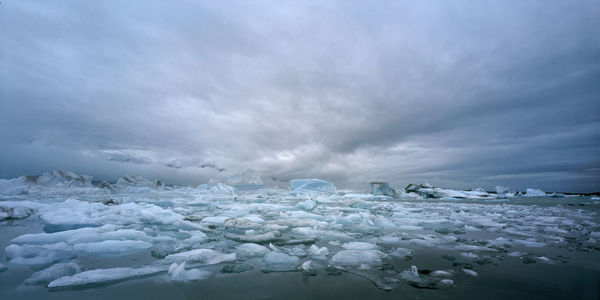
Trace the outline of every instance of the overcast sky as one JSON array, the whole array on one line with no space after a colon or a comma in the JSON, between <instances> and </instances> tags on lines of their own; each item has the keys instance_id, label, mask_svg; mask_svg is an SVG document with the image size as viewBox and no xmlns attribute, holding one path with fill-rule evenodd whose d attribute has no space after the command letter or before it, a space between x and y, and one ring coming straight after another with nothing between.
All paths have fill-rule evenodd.
<instances>
[{"instance_id":1,"label":"overcast sky","mask_svg":"<svg viewBox=\"0 0 600 300\"><path fill-rule=\"evenodd\" d=\"M266 182L283 182L292 178L321 178L335 182L339 188L367 189L369 180L389 181L394 187L423 182L455 188L507 186L516 189L535 187L550 191L600 191L600 1L211 1L54 1L2 0L0 8L0 178L9 178L59 169L92 175L97 179L114 180L125 174L139 174L177 184L202 183L213 177L222 178L250 167L260 172Z\"/></svg>"}]
</instances>

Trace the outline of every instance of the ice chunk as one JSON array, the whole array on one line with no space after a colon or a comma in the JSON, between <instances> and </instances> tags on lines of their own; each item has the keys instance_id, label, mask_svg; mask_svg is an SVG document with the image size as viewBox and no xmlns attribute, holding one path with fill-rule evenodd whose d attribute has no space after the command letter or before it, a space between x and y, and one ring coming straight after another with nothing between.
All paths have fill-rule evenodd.
<instances>
[{"instance_id":1,"label":"ice chunk","mask_svg":"<svg viewBox=\"0 0 600 300\"><path fill-rule=\"evenodd\" d=\"M228 186L229 185L241 190L258 189L263 187L263 182L261 179L259 174L255 170L249 169L244 172L240 174L233 175L227 178L226 182Z\"/></svg>"},{"instance_id":2,"label":"ice chunk","mask_svg":"<svg viewBox=\"0 0 600 300\"><path fill-rule=\"evenodd\" d=\"M334 184L330 182L324 180L316 179L294 179L290 181L290 187L293 192L304 193L312 193L316 192L319 193L334 194L336 193L336 189Z\"/></svg>"},{"instance_id":3,"label":"ice chunk","mask_svg":"<svg viewBox=\"0 0 600 300\"><path fill-rule=\"evenodd\" d=\"M149 266L148 267L134 268L126 268L126 267L102 269L96 269L82 272L69 276L62 277L53 281L48 284L48 288L55 288L74 287L110 283L132 278L150 275L165 271L164 267Z\"/></svg>"},{"instance_id":4,"label":"ice chunk","mask_svg":"<svg viewBox=\"0 0 600 300\"><path fill-rule=\"evenodd\" d=\"M370 182L371 193L375 196L387 196L396 198L400 195L392 188L391 188L387 182Z\"/></svg>"},{"instance_id":5,"label":"ice chunk","mask_svg":"<svg viewBox=\"0 0 600 300\"><path fill-rule=\"evenodd\" d=\"M505 196L509 194L513 195L508 187L499 186L499 185L495 187L496 192L498 196Z\"/></svg>"},{"instance_id":6,"label":"ice chunk","mask_svg":"<svg viewBox=\"0 0 600 300\"><path fill-rule=\"evenodd\" d=\"M157 179L153 180L147 179L139 175L135 175L131 176L127 175L118 179L114 186L120 188L133 187L137 186L138 187L158 187L163 186L163 183Z\"/></svg>"},{"instance_id":7,"label":"ice chunk","mask_svg":"<svg viewBox=\"0 0 600 300\"><path fill-rule=\"evenodd\" d=\"M120 226L109 224L99 227L88 227L51 233L28 234L22 235L12 240L15 243L45 244L52 243L65 242L70 244L94 242L98 242L106 240L137 240L149 242L152 242L153 238L141 231L132 229L120 229Z\"/></svg>"},{"instance_id":8,"label":"ice chunk","mask_svg":"<svg viewBox=\"0 0 600 300\"><path fill-rule=\"evenodd\" d=\"M46 285L52 281L65 276L69 276L82 271L81 270L80 266L72 262L68 263L61 263L55 264L47 268L34 273L25 281L25 285Z\"/></svg>"},{"instance_id":9,"label":"ice chunk","mask_svg":"<svg viewBox=\"0 0 600 300\"><path fill-rule=\"evenodd\" d=\"M401 259L408 260L413 257L413 253L414 253L412 250L404 248L397 248L390 254L393 256Z\"/></svg>"},{"instance_id":10,"label":"ice chunk","mask_svg":"<svg viewBox=\"0 0 600 300\"><path fill-rule=\"evenodd\" d=\"M304 200L306 201L299 202L296 204L296 208L297 208L309 211L313 209L316 205L316 202L312 200Z\"/></svg>"},{"instance_id":11,"label":"ice chunk","mask_svg":"<svg viewBox=\"0 0 600 300\"><path fill-rule=\"evenodd\" d=\"M379 247L373 244L365 242L347 242L349 243L344 243L342 246L343 248L351 250L363 250L374 249L378 249Z\"/></svg>"},{"instance_id":12,"label":"ice chunk","mask_svg":"<svg viewBox=\"0 0 600 300\"><path fill-rule=\"evenodd\" d=\"M245 244L241 244L236 247L236 252L241 255L239 256L245 257L249 257L262 256L271 251L268 248L258 244L252 243L243 243Z\"/></svg>"},{"instance_id":13,"label":"ice chunk","mask_svg":"<svg viewBox=\"0 0 600 300\"><path fill-rule=\"evenodd\" d=\"M8 246L5 250L6 256L9 259L10 263L26 265L44 265L51 264L55 262L72 258L74 255L69 251L69 247L64 243L58 243L60 244L37 246L29 245L25 246L13 245Z\"/></svg>"},{"instance_id":14,"label":"ice chunk","mask_svg":"<svg viewBox=\"0 0 600 300\"><path fill-rule=\"evenodd\" d=\"M468 269L463 269L463 272L468 275L471 276L478 276L478 273L475 271Z\"/></svg>"},{"instance_id":15,"label":"ice chunk","mask_svg":"<svg viewBox=\"0 0 600 300\"><path fill-rule=\"evenodd\" d=\"M539 189L526 188L526 193L522 196L527 197L545 197L546 195L546 193Z\"/></svg>"},{"instance_id":16,"label":"ice chunk","mask_svg":"<svg viewBox=\"0 0 600 300\"><path fill-rule=\"evenodd\" d=\"M208 265L217 264L226 261L232 261L236 260L236 254L234 253L226 254L220 253L210 249L197 249L169 255L165 257L165 260L170 261L179 262L183 262L183 261L199 263L203 265Z\"/></svg>"},{"instance_id":17,"label":"ice chunk","mask_svg":"<svg viewBox=\"0 0 600 300\"><path fill-rule=\"evenodd\" d=\"M196 269L186 270L185 267L185 262L180 264L174 263L169 267L168 272L170 279L175 282L196 281L207 278L212 274L208 271Z\"/></svg>"},{"instance_id":18,"label":"ice chunk","mask_svg":"<svg viewBox=\"0 0 600 300\"><path fill-rule=\"evenodd\" d=\"M324 260L329 253L329 251L327 247L323 247L319 248L319 247L313 244L309 249L308 255L312 258L315 259L320 259Z\"/></svg>"},{"instance_id":19,"label":"ice chunk","mask_svg":"<svg viewBox=\"0 0 600 300\"><path fill-rule=\"evenodd\" d=\"M335 264L342 265L354 265L358 266L364 263L371 265L378 265L382 263L382 259L386 256L383 252L376 250L341 250L332 257L331 262Z\"/></svg>"},{"instance_id":20,"label":"ice chunk","mask_svg":"<svg viewBox=\"0 0 600 300\"><path fill-rule=\"evenodd\" d=\"M206 193L211 195L215 195L232 196L236 194L236 188L222 183L209 183L207 184L203 184L198 187L198 189Z\"/></svg>"},{"instance_id":21,"label":"ice chunk","mask_svg":"<svg viewBox=\"0 0 600 300\"><path fill-rule=\"evenodd\" d=\"M295 256L291 256L280 252L269 252L263 257L263 261L264 265L262 271L265 272L275 272L294 271L298 270L299 258Z\"/></svg>"},{"instance_id":22,"label":"ice chunk","mask_svg":"<svg viewBox=\"0 0 600 300\"><path fill-rule=\"evenodd\" d=\"M232 240L244 243L265 243L279 240L282 234L278 231L273 231L261 234L247 234L243 235L231 234L225 234L225 237Z\"/></svg>"},{"instance_id":23,"label":"ice chunk","mask_svg":"<svg viewBox=\"0 0 600 300\"><path fill-rule=\"evenodd\" d=\"M115 255L139 251L148 249L152 247L152 244L144 241L130 241L108 240L99 242L81 243L73 245L74 250L88 254L103 255Z\"/></svg>"},{"instance_id":24,"label":"ice chunk","mask_svg":"<svg viewBox=\"0 0 600 300\"><path fill-rule=\"evenodd\" d=\"M24 219L28 217L34 213L34 210L30 208L23 206L4 207L0 206L0 220L7 219Z\"/></svg>"}]
</instances>

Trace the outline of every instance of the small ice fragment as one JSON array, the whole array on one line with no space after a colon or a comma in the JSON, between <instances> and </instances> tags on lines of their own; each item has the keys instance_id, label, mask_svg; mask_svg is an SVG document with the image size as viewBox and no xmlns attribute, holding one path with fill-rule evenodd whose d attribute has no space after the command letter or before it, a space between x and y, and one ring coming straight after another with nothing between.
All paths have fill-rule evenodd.
<instances>
[{"instance_id":1,"label":"small ice fragment","mask_svg":"<svg viewBox=\"0 0 600 300\"><path fill-rule=\"evenodd\" d=\"M393 256L402 259L407 260L413 257L413 251L409 249L403 248L397 248L390 254Z\"/></svg>"},{"instance_id":2,"label":"small ice fragment","mask_svg":"<svg viewBox=\"0 0 600 300\"><path fill-rule=\"evenodd\" d=\"M209 249L197 249L169 255L164 258L168 261L181 262L186 261L199 263L205 265L217 264L226 261L232 261L236 260L236 253L225 254L217 252L213 250Z\"/></svg>"},{"instance_id":3,"label":"small ice fragment","mask_svg":"<svg viewBox=\"0 0 600 300\"><path fill-rule=\"evenodd\" d=\"M418 269L417 267L413 265L412 267L411 265L411 272L414 276L419 277Z\"/></svg>"},{"instance_id":4,"label":"small ice fragment","mask_svg":"<svg viewBox=\"0 0 600 300\"><path fill-rule=\"evenodd\" d=\"M350 242L343 244L342 247L349 250L361 250L376 249L380 248L375 245L370 243L362 242Z\"/></svg>"},{"instance_id":5,"label":"small ice fragment","mask_svg":"<svg viewBox=\"0 0 600 300\"><path fill-rule=\"evenodd\" d=\"M75 263L71 262L69 263L61 263L55 264L47 268L34 273L25 281L25 285L45 285L59 278L72 275L81 272L81 268Z\"/></svg>"},{"instance_id":6,"label":"small ice fragment","mask_svg":"<svg viewBox=\"0 0 600 300\"><path fill-rule=\"evenodd\" d=\"M476 259L480 257L478 255L471 252L461 252L461 256L472 259Z\"/></svg>"},{"instance_id":7,"label":"small ice fragment","mask_svg":"<svg viewBox=\"0 0 600 300\"><path fill-rule=\"evenodd\" d=\"M118 281L136 277L149 275L164 271L166 269L159 267L125 268L119 268L97 269L82 272L69 276L62 277L53 281L48 284L48 288L72 287L99 284Z\"/></svg>"},{"instance_id":8,"label":"small ice fragment","mask_svg":"<svg viewBox=\"0 0 600 300\"><path fill-rule=\"evenodd\" d=\"M298 264L299 262L299 258L295 256L291 256L280 252L268 252L263 258L264 265L262 269L263 272L278 272L293 271L297 270Z\"/></svg>"},{"instance_id":9,"label":"small ice fragment","mask_svg":"<svg viewBox=\"0 0 600 300\"><path fill-rule=\"evenodd\" d=\"M309 249L309 253L308 253L311 258L320 259L325 259L326 257L329 253L329 251L327 247L323 247L319 248L319 247L313 244Z\"/></svg>"},{"instance_id":10,"label":"small ice fragment","mask_svg":"<svg viewBox=\"0 0 600 300\"><path fill-rule=\"evenodd\" d=\"M546 257L542 256L538 256L540 257L537 257L537 260L544 263L553 264L554 262L550 259Z\"/></svg>"},{"instance_id":11,"label":"small ice fragment","mask_svg":"<svg viewBox=\"0 0 600 300\"><path fill-rule=\"evenodd\" d=\"M148 249L152 247L152 244L147 242L141 241L128 241L106 240L107 241L75 244L73 247L74 250L88 254L101 255L115 255L139 251Z\"/></svg>"},{"instance_id":12,"label":"small ice fragment","mask_svg":"<svg viewBox=\"0 0 600 300\"><path fill-rule=\"evenodd\" d=\"M315 208L316 204L316 202L312 200L304 200L306 201L299 202L296 204L296 208L305 210L309 211Z\"/></svg>"},{"instance_id":13,"label":"small ice fragment","mask_svg":"<svg viewBox=\"0 0 600 300\"><path fill-rule=\"evenodd\" d=\"M463 272L468 275L473 276L478 276L478 273L475 271L468 269L463 269Z\"/></svg>"},{"instance_id":14,"label":"small ice fragment","mask_svg":"<svg viewBox=\"0 0 600 300\"><path fill-rule=\"evenodd\" d=\"M379 265L382 263L381 259L386 256L383 252L376 250L341 250L332 257L331 262L338 265L356 265L358 266L364 263L372 265Z\"/></svg>"},{"instance_id":15,"label":"small ice fragment","mask_svg":"<svg viewBox=\"0 0 600 300\"><path fill-rule=\"evenodd\" d=\"M188 270L185 269L185 262L180 264L174 263L169 267L168 273L171 280L176 283L188 281L195 281L207 278L211 273L207 271L203 270L194 269Z\"/></svg>"},{"instance_id":16,"label":"small ice fragment","mask_svg":"<svg viewBox=\"0 0 600 300\"><path fill-rule=\"evenodd\" d=\"M431 271L430 275L436 277L450 277L454 274L450 273L452 272L440 270L437 270L432 272Z\"/></svg>"},{"instance_id":17,"label":"small ice fragment","mask_svg":"<svg viewBox=\"0 0 600 300\"><path fill-rule=\"evenodd\" d=\"M252 243L244 243L246 244L241 244L236 247L236 249L237 253L244 257L249 257L262 256L270 251L269 250L268 248L258 244Z\"/></svg>"}]
</instances>

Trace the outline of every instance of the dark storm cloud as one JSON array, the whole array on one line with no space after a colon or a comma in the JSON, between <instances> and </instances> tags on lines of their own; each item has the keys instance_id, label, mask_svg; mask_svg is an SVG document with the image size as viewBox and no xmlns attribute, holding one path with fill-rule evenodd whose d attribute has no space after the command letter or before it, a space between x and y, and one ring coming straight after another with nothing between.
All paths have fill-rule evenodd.
<instances>
[{"instance_id":1,"label":"dark storm cloud","mask_svg":"<svg viewBox=\"0 0 600 300\"><path fill-rule=\"evenodd\" d=\"M62 168L110 180L127 173L161 178L174 183L196 183L253 167L267 178L317 177L331 180L343 187L364 188L369 180L387 180L397 187L414 181L458 188L503 185L519 189L529 187L565 191L600 190L600 87L600 26L598 1L456 1L439 3L347 1L268 2L227 1L223 3L106 1L96 2L64 1L8 1L0 6L0 150L0 177L10 177Z\"/></svg>"}]
</instances>

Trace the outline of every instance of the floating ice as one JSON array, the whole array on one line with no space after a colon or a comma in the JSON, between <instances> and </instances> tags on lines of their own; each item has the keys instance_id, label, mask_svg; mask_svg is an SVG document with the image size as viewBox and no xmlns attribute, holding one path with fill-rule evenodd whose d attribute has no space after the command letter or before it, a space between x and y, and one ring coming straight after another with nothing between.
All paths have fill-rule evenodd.
<instances>
[{"instance_id":1,"label":"floating ice","mask_svg":"<svg viewBox=\"0 0 600 300\"><path fill-rule=\"evenodd\" d=\"M157 179L153 180L147 179L141 176L137 175L130 176L126 174L126 176L118 179L114 186L121 188L132 187L158 187L163 186L163 183Z\"/></svg>"},{"instance_id":2,"label":"floating ice","mask_svg":"<svg viewBox=\"0 0 600 300\"><path fill-rule=\"evenodd\" d=\"M252 243L243 243L245 244L241 244L236 247L236 251L240 256L245 257L249 257L262 256L270 251L268 248L258 244Z\"/></svg>"},{"instance_id":3,"label":"floating ice","mask_svg":"<svg viewBox=\"0 0 600 300\"><path fill-rule=\"evenodd\" d=\"M186 270L185 267L185 262L180 264L174 263L169 267L168 272L170 279L175 282L196 281L201 280L207 278L211 275L211 272L203 270L196 269Z\"/></svg>"},{"instance_id":4,"label":"floating ice","mask_svg":"<svg viewBox=\"0 0 600 300\"><path fill-rule=\"evenodd\" d=\"M75 251L80 252L87 254L102 255L112 255L128 253L144 250L151 248L153 244L143 241L130 241L108 240L104 240L106 241L96 242L74 244L73 248Z\"/></svg>"},{"instance_id":5,"label":"floating ice","mask_svg":"<svg viewBox=\"0 0 600 300\"><path fill-rule=\"evenodd\" d=\"M392 188L391 188L387 182L370 182L371 194L375 196L384 196L395 197L393 198L399 197L399 194Z\"/></svg>"},{"instance_id":6,"label":"floating ice","mask_svg":"<svg viewBox=\"0 0 600 300\"><path fill-rule=\"evenodd\" d=\"M275 272L296 271L298 268L299 258L295 256L291 256L280 252L269 252L263 257L263 261L264 265L262 271L265 272Z\"/></svg>"},{"instance_id":7,"label":"floating ice","mask_svg":"<svg viewBox=\"0 0 600 300\"><path fill-rule=\"evenodd\" d=\"M324 180L316 179L293 179L290 182L291 191L299 193L315 193L336 194L336 188L334 184L330 182Z\"/></svg>"},{"instance_id":8,"label":"floating ice","mask_svg":"<svg viewBox=\"0 0 600 300\"><path fill-rule=\"evenodd\" d=\"M296 208L297 208L309 211L315 208L316 204L316 202L312 200L304 200L306 201L299 202L296 204Z\"/></svg>"},{"instance_id":9,"label":"floating ice","mask_svg":"<svg viewBox=\"0 0 600 300\"><path fill-rule=\"evenodd\" d=\"M527 197L543 197L547 196L545 192L539 189L526 188L526 193L522 196Z\"/></svg>"},{"instance_id":10,"label":"floating ice","mask_svg":"<svg viewBox=\"0 0 600 300\"><path fill-rule=\"evenodd\" d=\"M414 252L412 250L404 248L397 248L390 254L393 256L397 258L407 260L413 257Z\"/></svg>"},{"instance_id":11,"label":"floating ice","mask_svg":"<svg viewBox=\"0 0 600 300\"><path fill-rule=\"evenodd\" d=\"M343 265L354 265L358 266L365 263L371 265L377 265L382 263L382 259L387 255L381 251L375 250L341 250L334 255L331 260L332 264Z\"/></svg>"},{"instance_id":12,"label":"floating ice","mask_svg":"<svg viewBox=\"0 0 600 300\"><path fill-rule=\"evenodd\" d=\"M374 249L378 249L379 247L373 244L365 242L350 242L343 244L342 247L349 250L363 250Z\"/></svg>"},{"instance_id":13,"label":"floating ice","mask_svg":"<svg viewBox=\"0 0 600 300\"><path fill-rule=\"evenodd\" d=\"M83 286L110 283L120 281L127 279L150 275L165 271L164 267L158 267L148 266L150 267L132 268L118 268L98 269L81 272L70 276L62 277L53 281L48 284L48 288L59 288Z\"/></svg>"},{"instance_id":14,"label":"floating ice","mask_svg":"<svg viewBox=\"0 0 600 300\"><path fill-rule=\"evenodd\" d=\"M34 265L46 265L65 260L74 257L68 245L64 243L57 243L59 244L37 246L29 245L25 246L13 245L8 246L5 250L6 256L11 264Z\"/></svg>"},{"instance_id":15,"label":"floating ice","mask_svg":"<svg viewBox=\"0 0 600 300\"><path fill-rule=\"evenodd\" d=\"M261 179L259 174L255 170L249 169L244 172L240 174L233 175L227 178L226 182L228 186L229 185L241 190L245 190L258 189L263 187L263 183Z\"/></svg>"},{"instance_id":16,"label":"floating ice","mask_svg":"<svg viewBox=\"0 0 600 300\"><path fill-rule=\"evenodd\" d=\"M478 276L478 273L475 271L468 269L462 269L465 274L472 276Z\"/></svg>"},{"instance_id":17,"label":"floating ice","mask_svg":"<svg viewBox=\"0 0 600 300\"><path fill-rule=\"evenodd\" d=\"M25 285L46 285L52 281L65 276L69 276L82 271L81 270L80 266L75 263L71 262L69 263L61 263L55 264L47 268L34 273L25 281Z\"/></svg>"},{"instance_id":18,"label":"floating ice","mask_svg":"<svg viewBox=\"0 0 600 300\"><path fill-rule=\"evenodd\" d=\"M313 245L310 246L308 254L311 258L325 260L327 256L329 253L329 251L327 247L319 247L313 244Z\"/></svg>"},{"instance_id":19,"label":"floating ice","mask_svg":"<svg viewBox=\"0 0 600 300\"><path fill-rule=\"evenodd\" d=\"M165 261L184 262L184 261L198 263L204 265L208 265L217 264L226 261L232 261L236 260L236 254L234 253L226 254L220 253L210 249L197 249L169 255L165 257Z\"/></svg>"}]
</instances>

